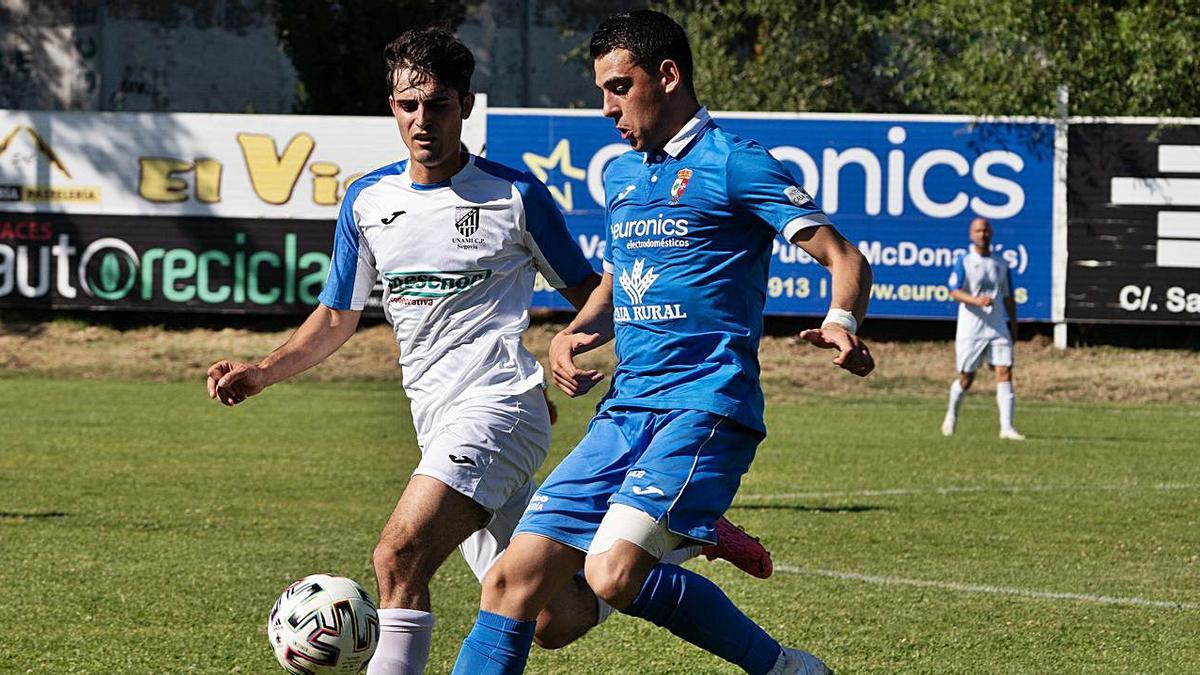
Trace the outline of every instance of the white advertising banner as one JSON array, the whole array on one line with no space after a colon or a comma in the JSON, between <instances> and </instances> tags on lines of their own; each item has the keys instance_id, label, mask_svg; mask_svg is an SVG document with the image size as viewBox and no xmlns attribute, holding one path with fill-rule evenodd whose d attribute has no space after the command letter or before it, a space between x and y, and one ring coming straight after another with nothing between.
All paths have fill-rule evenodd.
<instances>
[{"instance_id":1,"label":"white advertising banner","mask_svg":"<svg viewBox=\"0 0 1200 675\"><path fill-rule=\"evenodd\" d=\"M202 216L224 218L334 219L347 185L362 174L408 156L395 122L391 117L126 113L35 112L0 110L0 212L160 216ZM472 116L464 122L463 142L475 154L485 151L487 100L480 94Z\"/></svg>"}]
</instances>

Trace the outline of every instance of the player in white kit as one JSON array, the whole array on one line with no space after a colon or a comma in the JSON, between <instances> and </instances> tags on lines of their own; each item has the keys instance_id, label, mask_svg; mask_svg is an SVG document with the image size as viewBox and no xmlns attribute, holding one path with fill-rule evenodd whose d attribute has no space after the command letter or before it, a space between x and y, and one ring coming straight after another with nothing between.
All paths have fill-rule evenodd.
<instances>
[{"instance_id":1,"label":"player in white kit","mask_svg":"<svg viewBox=\"0 0 1200 675\"><path fill-rule=\"evenodd\" d=\"M970 222L970 236L972 245L966 254L956 260L949 282L952 298L959 302L956 339L956 366L959 374L951 384L948 409L942 425L942 435L951 436L955 430L958 411L979 367L985 360L995 368L997 384L996 396L1000 422L999 438L1010 440L1024 440L1024 436L1013 427L1014 396L1012 382L1013 338L1017 333L1017 318L1010 271L1007 264L993 256L991 248L992 229L988 220L978 217Z\"/></svg>"},{"instance_id":2,"label":"player in white kit","mask_svg":"<svg viewBox=\"0 0 1200 675\"><path fill-rule=\"evenodd\" d=\"M456 546L480 580L500 555L534 492L533 476L546 457L550 439L550 420L540 364L521 344L537 272L578 308L600 281L570 234L546 187L534 177L459 150L462 122L471 112L470 78L475 64L469 50L445 30L428 29L400 35L386 50L392 110L411 158L378 169L354 181L343 198L327 280L319 305L288 341L257 364L222 361L208 369L209 395L230 406L322 361L350 338L376 281L384 283L384 313L393 327L401 354L400 363L422 457L381 535L373 557L380 594L381 641L367 673L421 673L428 659L433 625L429 588L432 576ZM539 641L550 648L576 639L608 614L581 578L539 617ZM725 522L725 541L712 548L678 553L726 558L758 577L770 574L770 558L758 543Z\"/></svg>"}]
</instances>

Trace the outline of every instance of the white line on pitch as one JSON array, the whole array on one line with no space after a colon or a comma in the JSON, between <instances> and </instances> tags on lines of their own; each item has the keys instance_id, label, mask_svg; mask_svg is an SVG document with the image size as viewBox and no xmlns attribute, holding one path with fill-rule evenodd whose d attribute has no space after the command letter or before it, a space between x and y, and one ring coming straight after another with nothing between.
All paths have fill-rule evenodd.
<instances>
[{"instance_id":1,"label":"white line on pitch","mask_svg":"<svg viewBox=\"0 0 1200 675\"><path fill-rule=\"evenodd\" d=\"M775 565L775 570L791 574L814 576L884 585L894 585L945 590L959 592L1011 596L1038 599L1063 600L1113 605L1122 605L1191 610L1200 609L1200 603L1155 600L1133 597L1118 597L1088 594L1029 590L1025 589L985 585L915 579L891 576L882 576L809 568L801 568L789 565Z\"/></svg>"},{"instance_id":2,"label":"white line on pitch","mask_svg":"<svg viewBox=\"0 0 1200 675\"><path fill-rule=\"evenodd\" d=\"M1200 411L1186 408L1170 408L1165 404L1141 404L1148 407L1130 408L1118 403L1099 403L1070 405L1053 402L1031 402L1025 410L1025 414L1062 413L1076 415L1086 412L1083 407L1103 410L1104 414L1113 416L1200 417ZM945 406L944 396L936 399L917 400L913 402L904 402L881 399L857 399L839 403L845 407L913 408L930 406L936 400L941 407L934 406L939 412L939 417Z\"/></svg>"},{"instance_id":3,"label":"white line on pitch","mask_svg":"<svg viewBox=\"0 0 1200 675\"><path fill-rule=\"evenodd\" d=\"M870 497L971 494L976 493L1036 493L1059 492L1085 492L1154 490L1159 491L1188 490L1200 489L1200 484L1178 483L1164 483L1151 485L1052 485L1004 486L960 486L933 488L891 488L850 491L817 491L777 494L765 494L743 493L738 495L737 502L751 501L756 502L783 499L830 499L856 497Z\"/></svg>"}]
</instances>

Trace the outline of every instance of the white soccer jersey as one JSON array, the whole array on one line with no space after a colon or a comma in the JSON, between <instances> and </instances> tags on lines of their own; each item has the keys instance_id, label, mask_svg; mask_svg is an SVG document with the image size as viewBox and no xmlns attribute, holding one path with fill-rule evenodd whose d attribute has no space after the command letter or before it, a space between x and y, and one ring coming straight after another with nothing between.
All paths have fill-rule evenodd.
<instances>
[{"instance_id":1,"label":"white soccer jersey","mask_svg":"<svg viewBox=\"0 0 1200 675\"><path fill-rule=\"evenodd\" d=\"M418 438L423 440L442 413L457 402L480 397L520 394L543 381L542 367L521 344L537 270L557 289L581 284L593 270L570 235L545 185L531 176L472 155L467 165L450 179L438 184L414 183L406 161L383 167L355 181L348 190L339 214L329 276L319 301L334 309L362 309L377 279L384 280L384 313L393 327L400 349L404 388L410 399Z\"/></svg>"},{"instance_id":2,"label":"white soccer jersey","mask_svg":"<svg viewBox=\"0 0 1200 675\"><path fill-rule=\"evenodd\" d=\"M998 337L1011 338L1008 325L1009 318L1003 300L1012 296L1011 272L1008 266L994 256L980 256L972 246L967 254L956 259L948 284L950 290L962 290L968 294L993 298L993 304L985 308L959 302L957 329L957 340L989 339Z\"/></svg>"}]
</instances>

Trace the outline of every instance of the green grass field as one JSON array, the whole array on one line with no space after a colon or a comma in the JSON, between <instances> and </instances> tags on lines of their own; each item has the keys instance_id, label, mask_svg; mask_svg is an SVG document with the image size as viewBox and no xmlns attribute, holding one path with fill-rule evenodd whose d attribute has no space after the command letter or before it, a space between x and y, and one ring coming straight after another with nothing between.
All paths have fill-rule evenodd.
<instances>
[{"instance_id":1,"label":"green grass field","mask_svg":"<svg viewBox=\"0 0 1200 675\"><path fill-rule=\"evenodd\" d=\"M722 585L740 605L783 641L822 654L838 672L1001 673L1200 673L1200 412L1187 408L1019 403L1018 424L1031 439L1023 444L998 441L992 396L969 398L954 439L939 436L942 401L895 398L812 400L768 407L770 434L729 515L773 549L778 572L768 581L753 580L724 563L691 563ZM417 456L408 410L398 385L304 383L278 386L236 410L224 409L205 398L202 383L135 383L0 378L0 581L7 634L0 642L0 673L278 673L266 641L264 623L275 596L293 579L321 570L351 576L373 589L369 551ZM529 671L541 673L730 673L734 669L648 624L619 615L565 651L533 653ZM461 560L454 556L434 583L438 624L430 673L447 672L475 613L479 588ZM595 400L562 401L550 466L578 440Z\"/></svg>"}]
</instances>

